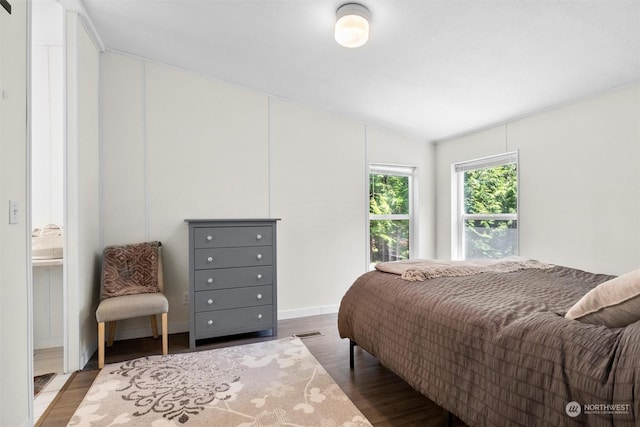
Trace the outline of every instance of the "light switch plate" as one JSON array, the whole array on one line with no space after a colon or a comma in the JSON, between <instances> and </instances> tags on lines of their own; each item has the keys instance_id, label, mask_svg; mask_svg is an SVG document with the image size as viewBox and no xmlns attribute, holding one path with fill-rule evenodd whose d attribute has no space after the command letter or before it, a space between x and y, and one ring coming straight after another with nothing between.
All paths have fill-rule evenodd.
<instances>
[{"instance_id":1,"label":"light switch plate","mask_svg":"<svg viewBox=\"0 0 640 427\"><path fill-rule=\"evenodd\" d=\"M19 220L19 209L18 202L10 199L9 204L9 224L18 224Z\"/></svg>"}]
</instances>

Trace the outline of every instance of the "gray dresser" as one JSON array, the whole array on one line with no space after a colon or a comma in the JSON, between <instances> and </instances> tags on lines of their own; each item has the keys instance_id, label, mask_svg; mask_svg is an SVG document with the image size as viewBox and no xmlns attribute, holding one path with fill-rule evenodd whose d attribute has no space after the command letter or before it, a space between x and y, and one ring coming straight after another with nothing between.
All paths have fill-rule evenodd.
<instances>
[{"instance_id":1,"label":"gray dresser","mask_svg":"<svg viewBox=\"0 0 640 427\"><path fill-rule=\"evenodd\" d=\"M276 228L277 219L186 219L189 226L189 272L190 276L189 295L189 341L191 349L195 348L197 340L228 335L268 330L275 336L277 331Z\"/></svg>"}]
</instances>

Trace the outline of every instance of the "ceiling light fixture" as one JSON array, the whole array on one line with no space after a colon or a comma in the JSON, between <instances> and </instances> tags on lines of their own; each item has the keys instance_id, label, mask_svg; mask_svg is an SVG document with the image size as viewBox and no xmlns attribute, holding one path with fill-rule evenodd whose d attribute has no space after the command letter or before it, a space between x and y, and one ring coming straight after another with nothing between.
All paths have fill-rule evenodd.
<instances>
[{"instance_id":1,"label":"ceiling light fixture","mask_svg":"<svg viewBox=\"0 0 640 427\"><path fill-rule=\"evenodd\" d=\"M371 17L369 10L363 5L355 3L348 3L339 7L336 13L337 19L335 27L335 38L338 44L350 48L356 48L365 44L369 37L369 21Z\"/></svg>"}]
</instances>

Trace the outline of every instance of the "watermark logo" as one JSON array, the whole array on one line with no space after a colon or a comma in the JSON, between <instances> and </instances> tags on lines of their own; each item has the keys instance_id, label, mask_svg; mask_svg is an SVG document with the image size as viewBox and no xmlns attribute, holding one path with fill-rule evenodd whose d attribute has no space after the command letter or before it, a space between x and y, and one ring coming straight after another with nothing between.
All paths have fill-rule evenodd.
<instances>
[{"instance_id":1,"label":"watermark logo","mask_svg":"<svg viewBox=\"0 0 640 427\"><path fill-rule=\"evenodd\" d=\"M631 413L631 404L627 403L615 403L611 404L607 403L590 403L582 405L574 400L565 405L565 411L568 416L574 418L578 416L582 413L589 415L595 414L600 415L627 415Z\"/></svg>"},{"instance_id":2,"label":"watermark logo","mask_svg":"<svg viewBox=\"0 0 640 427\"><path fill-rule=\"evenodd\" d=\"M565 407L565 410L566 414L570 417L576 417L581 414L582 409L580 404L574 401L570 401Z\"/></svg>"},{"instance_id":3,"label":"watermark logo","mask_svg":"<svg viewBox=\"0 0 640 427\"><path fill-rule=\"evenodd\" d=\"M627 403L601 404L592 404L583 404L583 412L586 414L613 415L627 415L631 413L631 404Z\"/></svg>"}]
</instances>

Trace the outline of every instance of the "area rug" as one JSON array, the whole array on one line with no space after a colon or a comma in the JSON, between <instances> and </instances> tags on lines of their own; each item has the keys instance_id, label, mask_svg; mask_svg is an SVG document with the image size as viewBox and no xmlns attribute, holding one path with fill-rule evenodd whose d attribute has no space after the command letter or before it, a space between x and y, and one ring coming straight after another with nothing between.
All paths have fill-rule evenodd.
<instances>
[{"instance_id":1,"label":"area rug","mask_svg":"<svg viewBox=\"0 0 640 427\"><path fill-rule=\"evenodd\" d=\"M67 426L107 426L116 425L166 427L171 426L237 426L241 427L280 426L359 427L372 426L312 355L299 338L292 337L253 344L189 353L146 357L122 363L106 365L96 379Z\"/></svg>"},{"instance_id":2,"label":"area rug","mask_svg":"<svg viewBox=\"0 0 640 427\"><path fill-rule=\"evenodd\" d=\"M53 373L49 373L42 375L34 376L34 397L36 397L51 381L55 376L57 374Z\"/></svg>"}]
</instances>

